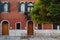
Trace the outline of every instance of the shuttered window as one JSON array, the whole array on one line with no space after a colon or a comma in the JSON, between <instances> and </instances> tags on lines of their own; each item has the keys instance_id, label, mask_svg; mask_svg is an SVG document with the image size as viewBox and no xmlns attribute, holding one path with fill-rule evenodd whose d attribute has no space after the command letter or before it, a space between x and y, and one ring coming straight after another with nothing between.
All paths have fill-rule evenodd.
<instances>
[{"instance_id":1,"label":"shuttered window","mask_svg":"<svg viewBox=\"0 0 60 40\"><path fill-rule=\"evenodd\" d=\"M28 4L29 3L25 2L25 12L27 12Z\"/></svg>"},{"instance_id":2,"label":"shuttered window","mask_svg":"<svg viewBox=\"0 0 60 40\"><path fill-rule=\"evenodd\" d=\"M3 3L1 1L0 4L0 12L4 11L3 10L3 9L2 6L3 8Z\"/></svg>"},{"instance_id":3,"label":"shuttered window","mask_svg":"<svg viewBox=\"0 0 60 40\"><path fill-rule=\"evenodd\" d=\"M3 5L3 12L9 12L10 10L10 3L6 3L6 1Z\"/></svg>"},{"instance_id":4,"label":"shuttered window","mask_svg":"<svg viewBox=\"0 0 60 40\"><path fill-rule=\"evenodd\" d=\"M28 4L28 12L29 12L33 9L34 5L35 4L31 2L29 3Z\"/></svg>"},{"instance_id":5,"label":"shuttered window","mask_svg":"<svg viewBox=\"0 0 60 40\"><path fill-rule=\"evenodd\" d=\"M25 12L25 3L23 2L19 3L21 2L18 2L18 11L21 12Z\"/></svg>"},{"instance_id":6,"label":"shuttered window","mask_svg":"<svg viewBox=\"0 0 60 40\"><path fill-rule=\"evenodd\" d=\"M25 12L25 4L23 3L21 3L21 12Z\"/></svg>"}]
</instances>

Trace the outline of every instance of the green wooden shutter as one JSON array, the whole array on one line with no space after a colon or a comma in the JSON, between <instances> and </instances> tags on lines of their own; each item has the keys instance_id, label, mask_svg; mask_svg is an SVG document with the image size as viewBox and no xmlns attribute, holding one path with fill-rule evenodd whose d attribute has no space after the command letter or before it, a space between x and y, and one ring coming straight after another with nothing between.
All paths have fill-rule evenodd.
<instances>
[{"instance_id":1,"label":"green wooden shutter","mask_svg":"<svg viewBox=\"0 0 60 40\"><path fill-rule=\"evenodd\" d=\"M27 4L29 3L25 2L25 12L27 12L28 5Z\"/></svg>"},{"instance_id":2,"label":"green wooden shutter","mask_svg":"<svg viewBox=\"0 0 60 40\"><path fill-rule=\"evenodd\" d=\"M21 9L21 4L22 3L18 2L18 10L20 13Z\"/></svg>"},{"instance_id":3,"label":"green wooden shutter","mask_svg":"<svg viewBox=\"0 0 60 40\"><path fill-rule=\"evenodd\" d=\"M4 3L0 2L0 12L4 11L3 10L3 4Z\"/></svg>"},{"instance_id":4,"label":"green wooden shutter","mask_svg":"<svg viewBox=\"0 0 60 40\"><path fill-rule=\"evenodd\" d=\"M8 3L8 12L10 12L10 3Z\"/></svg>"}]
</instances>

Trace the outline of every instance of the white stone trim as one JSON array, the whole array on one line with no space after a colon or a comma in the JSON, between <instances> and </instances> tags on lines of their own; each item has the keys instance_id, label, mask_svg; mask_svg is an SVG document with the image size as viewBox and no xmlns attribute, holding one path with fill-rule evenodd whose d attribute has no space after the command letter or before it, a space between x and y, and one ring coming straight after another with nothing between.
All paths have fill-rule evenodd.
<instances>
[{"instance_id":1,"label":"white stone trim","mask_svg":"<svg viewBox=\"0 0 60 40\"><path fill-rule=\"evenodd\" d=\"M9 3L8 1L4 1L1 3L6 3L4 2Z\"/></svg>"},{"instance_id":2,"label":"white stone trim","mask_svg":"<svg viewBox=\"0 0 60 40\"><path fill-rule=\"evenodd\" d=\"M57 25L57 30L59 30L59 25Z\"/></svg>"},{"instance_id":3,"label":"white stone trim","mask_svg":"<svg viewBox=\"0 0 60 40\"><path fill-rule=\"evenodd\" d=\"M38 29L38 25L37 23L35 28L36 28L37 31Z\"/></svg>"},{"instance_id":4,"label":"white stone trim","mask_svg":"<svg viewBox=\"0 0 60 40\"><path fill-rule=\"evenodd\" d=\"M43 29L43 23L42 25L42 31Z\"/></svg>"},{"instance_id":5,"label":"white stone trim","mask_svg":"<svg viewBox=\"0 0 60 40\"><path fill-rule=\"evenodd\" d=\"M53 29L53 23L52 25L52 31Z\"/></svg>"},{"instance_id":6,"label":"white stone trim","mask_svg":"<svg viewBox=\"0 0 60 40\"><path fill-rule=\"evenodd\" d=\"M27 36L27 30L9 30L9 36Z\"/></svg>"},{"instance_id":7,"label":"white stone trim","mask_svg":"<svg viewBox=\"0 0 60 40\"><path fill-rule=\"evenodd\" d=\"M20 3L26 3L24 1L20 1Z\"/></svg>"},{"instance_id":8,"label":"white stone trim","mask_svg":"<svg viewBox=\"0 0 60 40\"><path fill-rule=\"evenodd\" d=\"M35 31L35 35L38 36L55 36L53 37L57 36L56 37L60 35L60 30L33 30Z\"/></svg>"},{"instance_id":9,"label":"white stone trim","mask_svg":"<svg viewBox=\"0 0 60 40\"><path fill-rule=\"evenodd\" d=\"M60 30L34 30L35 36L48 36L46 37L51 36L55 36L53 37L57 36L56 37L60 35ZM10 32L9 36L27 36L27 30L9 30L9 34Z\"/></svg>"}]
</instances>

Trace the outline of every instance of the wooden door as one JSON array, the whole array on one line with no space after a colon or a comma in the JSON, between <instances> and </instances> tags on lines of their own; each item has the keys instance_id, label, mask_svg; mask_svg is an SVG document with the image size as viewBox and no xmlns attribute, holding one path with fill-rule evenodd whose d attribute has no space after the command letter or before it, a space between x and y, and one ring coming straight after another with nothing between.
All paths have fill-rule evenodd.
<instances>
[{"instance_id":1,"label":"wooden door","mask_svg":"<svg viewBox=\"0 0 60 40\"><path fill-rule=\"evenodd\" d=\"M2 35L8 35L9 31L8 33L8 23L5 22L5 24L3 21L2 26Z\"/></svg>"},{"instance_id":2,"label":"wooden door","mask_svg":"<svg viewBox=\"0 0 60 40\"><path fill-rule=\"evenodd\" d=\"M33 23L34 22L30 21L29 20L28 25L27 35L33 35Z\"/></svg>"}]
</instances>

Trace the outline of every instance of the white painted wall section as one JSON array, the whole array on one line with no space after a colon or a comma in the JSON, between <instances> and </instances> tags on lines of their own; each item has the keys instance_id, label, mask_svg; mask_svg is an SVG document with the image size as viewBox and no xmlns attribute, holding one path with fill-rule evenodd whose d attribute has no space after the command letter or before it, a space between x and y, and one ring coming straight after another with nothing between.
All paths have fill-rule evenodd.
<instances>
[{"instance_id":1,"label":"white painted wall section","mask_svg":"<svg viewBox=\"0 0 60 40\"><path fill-rule=\"evenodd\" d=\"M34 35L39 36L60 36L60 30L34 30ZM27 30L9 30L9 36L27 36Z\"/></svg>"},{"instance_id":2,"label":"white painted wall section","mask_svg":"<svg viewBox=\"0 0 60 40\"><path fill-rule=\"evenodd\" d=\"M9 30L9 36L26 36L27 34L27 30Z\"/></svg>"}]
</instances>

